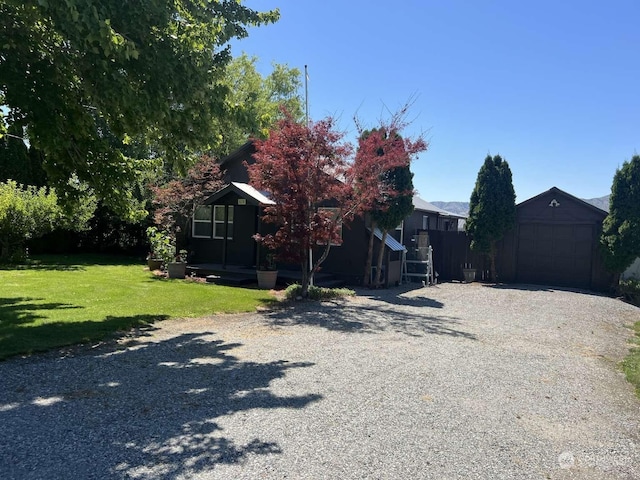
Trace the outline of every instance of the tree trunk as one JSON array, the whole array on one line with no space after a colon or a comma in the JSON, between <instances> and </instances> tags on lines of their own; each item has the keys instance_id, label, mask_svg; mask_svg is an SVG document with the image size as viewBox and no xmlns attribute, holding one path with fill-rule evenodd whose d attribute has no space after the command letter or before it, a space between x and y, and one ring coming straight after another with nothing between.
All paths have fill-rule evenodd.
<instances>
[{"instance_id":1,"label":"tree trunk","mask_svg":"<svg viewBox=\"0 0 640 480\"><path fill-rule=\"evenodd\" d=\"M309 256L307 255L303 263L302 270L302 297L307 299L308 295L308 290L315 273L319 268L322 263L326 260L330 251L331 245L327 244L322 254L317 259L314 263L310 269L309 264Z\"/></svg>"},{"instance_id":2,"label":"tree trunk","mask_svg":"<svg viewBox=\"0 0 640 480\"><path fill-rule=\"evenodd\" d=\"M384 258L386 240L388 233L385 229L382 232L382 236L380 249L378 253L376 274L374 282L374 286L377 288L381 286L381 280L382 266Z\"/></svg>"},{"instance_id":3,"label":"tree trunk","mask_svg":"<svg viewBox=\"0 0 640 480\"><path fill-rule=\"evenodd\" d=\"M309 258L305 254L305 260L301 264L301 273L302 271L301 286L302 288L301 295L304 299L308 297L308 292L310 279L309 264Z\"/></svg>"},{"instance_id":4,"label":"tree trunk","mask_svg":"<svg viewBox=\"0 0 640 480\"><path fill-rule=\"evenodd\" d=\"M364 272L362 285L366 286L370 285L370 277L373 260L374 233L377 224L373 221L371 223L371 231L369 239L367 257Z\"/></svg>"},{"instance_id":5,"label":"tree trunk","mask_svg":"<svg viewBox=\"0 0 640 480\"><path fill-rule=\"evenodd\" d=\"M489 257L490 255L490 273L491 281L495 283L497 283L498 279L496 267L496 247L495 242L492 242Z\"/></svg>"}]
</instances>

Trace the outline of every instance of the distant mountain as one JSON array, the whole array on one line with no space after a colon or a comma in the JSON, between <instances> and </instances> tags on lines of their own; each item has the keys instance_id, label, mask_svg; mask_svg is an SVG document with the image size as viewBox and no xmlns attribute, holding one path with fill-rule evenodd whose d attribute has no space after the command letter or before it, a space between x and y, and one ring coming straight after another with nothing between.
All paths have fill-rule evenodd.
<instances>
[{"instance_id":1,"label":"distant mountain","mask_svg":"<svg viewBox=\"0 0 640 480\"><path fill-rule=\"evenodd\" d=\"M599 208L608 212L609 210L609 195L604 196L596 198L589 199L585 199L583 200Z\"/></svg>"},{"instance_id":2,"label":"distant mountain","mask_svg":"<svg viewBox=\"0 0 640 480\"><path fill-rule=\"evenodd\" d=\"M435 201L431 201L432 204L440 208L456 214L464 215L468 215L469 206L469 202L453 202ZM608 211L609 207L609 195L590 199L584 199L584 201L593 205L603 210Z\"/></svg>"},{"instance_id":3,"label":"distant mountain","mask_svg":"<svg viewBox=\"0 0 640 480\"><path fill-rule=\"evenodd\" d=\"M437 201L433 201L429 203L431 203L439 208L443 209L449 212L461 215L467 215L469 208L469 202L449 202Z\"/></svg>"}]
</instances>

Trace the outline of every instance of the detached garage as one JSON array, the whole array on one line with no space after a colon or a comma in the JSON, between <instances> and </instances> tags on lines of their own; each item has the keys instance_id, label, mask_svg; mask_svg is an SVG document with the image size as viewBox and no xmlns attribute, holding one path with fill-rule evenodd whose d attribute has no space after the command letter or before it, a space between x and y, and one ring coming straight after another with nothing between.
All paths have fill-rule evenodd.
<instances>
[{"instance_id":1,"label":"detached garage","mask_svg":"<svg viewBox=\"0 0 640 480\"><path fill-rule=\"evenodd\" d=\"M598 246L602 223L608 213L557 188L553 188L517 205L517 227L509 238L505 238L502 261L503 269L503 280L521 283L528 283L601 290L605 289L609 286L611 277L604 268Z\"/></svg>"}]
</instances>

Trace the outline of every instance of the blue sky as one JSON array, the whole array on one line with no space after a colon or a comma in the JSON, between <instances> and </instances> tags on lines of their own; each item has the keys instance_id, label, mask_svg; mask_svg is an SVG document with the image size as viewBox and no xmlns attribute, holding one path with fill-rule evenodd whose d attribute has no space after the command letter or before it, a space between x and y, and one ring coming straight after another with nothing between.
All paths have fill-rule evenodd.
<instances>
[{"instance_id":1,"label":"blue sky","mask_svg":"<svg viewBox=\"0 0 640 480\"><path fill-rule=\"evenodd\" d=\"M303 69L308 64L310 116L315 120L334 115L350 140L355 140L354 114L372 128L388 109L394 112L412 96L416 98L411 111L412 124L407 133L425 132L431 146L413 162L414 184L421 197L428 200L468 201L479 169L488 153L501 155L510 163L518 203L555 186L583 199L608 195L615 170L640 150L640 4L635 0L562 2L541 0L535 2L458 0L339 1L252 0L243 3L259 10L279 8L282 16L277 24L250 29L249 37L232 45L234 56L243 51L260 59L259 67L263 74L269 73L272 61Z\"/></svg>"}]
</instances>

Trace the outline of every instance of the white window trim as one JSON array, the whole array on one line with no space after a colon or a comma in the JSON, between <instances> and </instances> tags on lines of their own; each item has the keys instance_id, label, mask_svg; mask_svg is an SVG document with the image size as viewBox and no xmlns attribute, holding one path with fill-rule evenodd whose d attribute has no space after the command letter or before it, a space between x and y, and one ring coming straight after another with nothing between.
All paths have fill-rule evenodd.
<instances>
[{"instance_id":1,"label":"white window trim","mask_svg":"<svg viewBox=\"0 0 640 480\"><path fill-rule=\"evenodd\" d=\"M216 209L220 208L224 210L227 205L213 205L212 218L213 223L212 228L212 239L224 239L223 233L224 231L224 220L216 220ZM231 221L227 220L227 240L233 240L233 218ZM222 230L221 235L217 235L217 228L219 225ZM233 205L228 205L229 210L233 212Z\"/></svg>"},{"instance_id":2,"label":"white window trim","mask_svg":"<svg viewBox=\"0 0 640 480\"><path fill-rule=\"evenodd\" d=\"M210 224L213 232L212 217L207 220L196 219L195 212L192 218L192 238L211 238L211 235L196 235L196 223L205 224ZM196 210L200 208L212 207L209 205L203 205L196 207ZM211 209L211 214L213 213L213 209Z\"/></svg>"}]
</instances>

